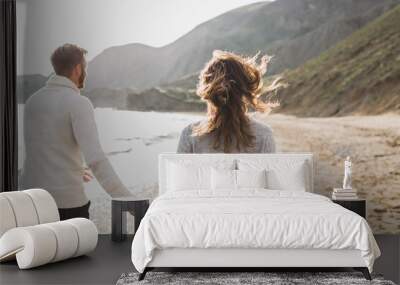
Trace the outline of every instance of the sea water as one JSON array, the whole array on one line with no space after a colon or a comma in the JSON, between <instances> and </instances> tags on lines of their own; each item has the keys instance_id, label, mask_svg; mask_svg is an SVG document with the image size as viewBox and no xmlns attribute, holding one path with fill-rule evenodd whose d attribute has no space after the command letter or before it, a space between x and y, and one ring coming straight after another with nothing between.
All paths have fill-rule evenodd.
<instances>
[{"instance_id":1,"label":"sea water","mask_svg":"<svg viewBox=\"0 0 400 285\"><path fill-rule=\"evenodd\" d=\"M182 113L173 113L126 111L106 108L95 108L95 116L101 144L108 158L125 186L137 197L146 196L155 196L157 191L158 169L158 154L165 152L176 152L180 133L184 127L193 122L201 120L201 115ZM95 179L90 182L85 184L85 190L91 202L91 219L94 220L101 232L110 232L110 198ZM18 145L19 155L19 170L23 167L24 152L23 137L23 105L18 105L19 141Z\"/></svg>"}]
</instances>

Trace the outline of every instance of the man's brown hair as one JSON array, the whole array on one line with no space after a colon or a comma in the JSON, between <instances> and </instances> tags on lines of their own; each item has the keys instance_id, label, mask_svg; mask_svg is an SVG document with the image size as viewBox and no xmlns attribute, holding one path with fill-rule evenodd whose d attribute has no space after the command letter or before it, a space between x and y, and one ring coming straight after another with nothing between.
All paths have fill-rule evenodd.
<instances>
[{"instance_id":1,"label":"man's brown hair","mask_svg":"<svg viewBox=\"0 0 400 285\"><path fill-rule=\"evenodd\" d=\"M51 56L51 61L54 71L58 75L69 77L71 74L73 69L76 65L84 63L84 57L88 51L76 45L72 44L64 44L56 49Z\"/></svg>"}]
</instances>

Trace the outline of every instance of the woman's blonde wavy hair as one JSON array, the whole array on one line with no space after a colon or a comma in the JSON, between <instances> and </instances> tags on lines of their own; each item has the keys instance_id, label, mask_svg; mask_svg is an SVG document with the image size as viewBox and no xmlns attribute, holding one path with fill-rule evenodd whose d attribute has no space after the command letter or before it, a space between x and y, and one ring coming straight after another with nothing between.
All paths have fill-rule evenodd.
<instances>
[{"instance_id":1,"label":"woman's blonde wavy hair","mask_svg":"<svg viewBox=\"0 0 400 285\"><path fill-rule=\"evenodd\" d=\"M250 120L246 113L249 108L258 111L265 112L270 110L271 105L263 102L258 98L262 94L263 84L262 76L266 72L268 63L271 57L267 56L262 56L260 64L257 64L258 53L255 57L245 57L226 51L215 50L211 59L200 73L197 93L207 104L207 121L194 127L193 132L194 137L212 133L214 136L213 148L217 150L223 148L223 152L230 153L234 147L238 151L253 147L255 138L250 128Z\"/></svg>"}]
</instances>

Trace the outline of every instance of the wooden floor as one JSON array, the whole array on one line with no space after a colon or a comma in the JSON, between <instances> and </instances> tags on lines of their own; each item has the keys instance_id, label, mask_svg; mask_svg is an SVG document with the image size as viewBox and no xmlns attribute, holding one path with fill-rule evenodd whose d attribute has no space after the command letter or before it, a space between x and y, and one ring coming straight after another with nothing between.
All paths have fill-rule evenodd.
<instances>
[{"instance_id":1,"label":"wooden floor","mask_svg":"<svg viewBox=\"0 0 400 285\"><path fill-rule=\"evenodd\" d=\"M134 268L131 262L130 255L131 237L124 242L118 243L112 242L109 235L101 235L96 250L87 256L80 257L28 270L19 270L15 262L9 262L0 265L0 285L17 284L115 284L121 274L125 272L133 272ZM400 236L386 235L375 235L376 239L382 251L382 257L377 260L375 264L375 272L384 274L385 278L393 281L398 284L400 280Z\"/></svg>"}]
</instances>

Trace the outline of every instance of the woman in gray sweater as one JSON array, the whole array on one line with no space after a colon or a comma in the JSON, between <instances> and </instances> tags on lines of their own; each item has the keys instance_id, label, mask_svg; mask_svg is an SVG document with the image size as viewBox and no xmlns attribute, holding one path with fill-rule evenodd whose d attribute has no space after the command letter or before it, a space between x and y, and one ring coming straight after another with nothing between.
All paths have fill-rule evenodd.
<instances>
[{"instance_id":1,"label":"woman in gray sweater","mask_svg":"<svg viewBox=\"0 0 400 285\"><path fill-rule=\"evenodd\" d=\"M275 153L275 143L272 131L270 127L249 117L248 109L264 112L270 109L270 105L263 102L258 99L262 89L262 76L265 72L270 57L264 55L259 66L255 63L257 57L245 58L232 53L217 50L213 52L213 57L206 65L200 75L197 93L207 104L207 119L187 126L181 133L177 153L213 153L217 152L230 153Z\"/></svg>"}]
</instances>

